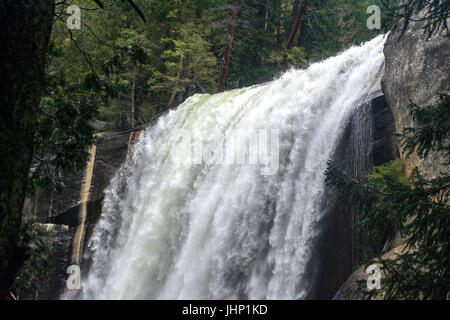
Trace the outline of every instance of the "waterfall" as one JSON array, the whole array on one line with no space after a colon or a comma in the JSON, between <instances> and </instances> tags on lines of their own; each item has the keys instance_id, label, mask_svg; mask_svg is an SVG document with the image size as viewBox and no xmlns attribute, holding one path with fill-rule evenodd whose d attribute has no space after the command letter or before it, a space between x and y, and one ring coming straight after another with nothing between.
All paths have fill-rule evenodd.
<instances>
[{"instance_id":1,"label":"waterfall","mask_svg":"<svg viewBox=\"0 0 450 320\"><path fill-rule=\"evenodd\" d=\"M156 124L145 130L131 152L130 158L117 173L105 193L102 215L88 241L89 271L82 281L82 298L90 299L305 299L314 285L307 268L308 262L314 259L314 242L320 233L318 223L324 214L321 205L325 191L324 180L325 169L347 120L356 107L362 104L377 80L377 76L384 63L383 46L385 38L380 36L359 47L353 47L337 56L312 65L307 70L291 70L270 83L213 95L195 95L159 119ZM209 159L230 158L237 148L245 149L245 161L234 165L215 161L192 161L192 151L202 145L202 152L211 155ZM276 157L255 163L250 161L251 151L270 141L272 154L276 152ZM195 139L181 139L180 132L192 134Z\"/></svg>"}]
</instances>

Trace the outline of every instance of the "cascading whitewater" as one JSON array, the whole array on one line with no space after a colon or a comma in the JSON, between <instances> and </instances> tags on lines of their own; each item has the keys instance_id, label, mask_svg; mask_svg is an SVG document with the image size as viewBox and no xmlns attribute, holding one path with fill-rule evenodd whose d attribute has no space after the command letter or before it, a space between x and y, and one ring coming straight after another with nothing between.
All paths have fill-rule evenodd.
<instances>
[{"instance_id":1,"label":"cascading whitewater","mask_svg":"<svg viewBox=\"0 0 450 320\"><path fill-rule=\"evenodd\" d=\"M88 245L91 262L89 273L82 281L82 299L299 299L307 297L314 283L308 273L307 265L314 257L314 241L321 230L316 226L323 215L321 203L324 192L324 172L346 120L355 107L361 104L377 80L377 75L384 63L383 46L385 38L380 36L360 47L354 47L336 57L312 65L306 70L292 70L270 83L213 95L196 95L162 117L142 134L130 160L119 170L105 194L102 215L93 232ZM173 161L171 154L183 150L179 132L180 128L185 132L195 132L196 139L202 143L204 152L212 152L222 145L225 156L233 151L225 141L227 131L239 129L243 139L252 130L279 129L279 169L274 175L262 175L259 165L229 165L209 163L191 164L187 161Z\"/></svg>"}]
</instances>

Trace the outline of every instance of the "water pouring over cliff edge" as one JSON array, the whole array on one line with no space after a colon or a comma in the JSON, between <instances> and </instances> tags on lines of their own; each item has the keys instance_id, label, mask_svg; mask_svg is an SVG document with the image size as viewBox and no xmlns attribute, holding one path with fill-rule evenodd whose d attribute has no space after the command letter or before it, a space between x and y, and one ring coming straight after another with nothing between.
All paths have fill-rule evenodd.
<instances>
[{"instance_id":1,"label":"water pouring over cliff edge","mask_svg":"<svg viewBox=\"0 0 450 320\"><path fill-rule=\"evenodd\" d=\"M143 133L133 151L131 159L119 170L105 194L102 215L88 243L92 263L89 272L82 282L82 297L97 299L301 299L307 297L314 283L307 270L308 262L314 259L314 241L319 233L318 222L324 214L321 203L325 188L324 172L346 120L352 111L363 102L378 79L377 75L384 64L383 46L385 38L381 36L359 47L354 47L337 56L312 65L306 70L292 70L270 83L213 95L196 95L158 120L156 124ZM238 129L244 142L246 133L252 130L279 129L279 170L274 175L262 175L258 165L216 165L209 163L187 165L172 161L170 154L181 148L179 129L194 133L208 152L225 145L225 132ZM225 147L225 155L233 151Z\"/></svg>"}]
</instances>

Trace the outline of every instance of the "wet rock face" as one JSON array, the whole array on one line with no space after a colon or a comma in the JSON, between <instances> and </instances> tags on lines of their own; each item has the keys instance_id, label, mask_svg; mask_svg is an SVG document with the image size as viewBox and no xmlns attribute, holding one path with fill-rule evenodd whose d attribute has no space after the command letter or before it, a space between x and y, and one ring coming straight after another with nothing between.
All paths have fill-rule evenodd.
<instances>
[{"instance_id":1,"label":"wet rock face","mask_svg":"<svg viewBox=\"0 0 450 320\"><path fill-rule=\"evenodd\" d=\"M94 169L94 173L90 197L92 202L94 202L103 198L103 192L108 185L113 176L123 163L127 155L129 146L130 133L126 132L117 134L109 133L103 135L97 147Z\"/></svg>"},{"instance_id":2,"label":"wet rock face","mask_svg":"<svg viewBox=\"0 0 450 320\"><path fill-rule=\"evenodd\" d=\"M360 256L362 237L351 227L361 219L359 212L347 209L345 196L338 194L334 190L327 189L322 206L327 213L321 222L319 228L321 232L315 250L317 256L310 265L311 275L315 280L315 288L309 299L331 299L340 287L350 275ZM394 159L397 154L394 139L394 118L382 92L377 89L371 96L368 101L356 109L350 117L337 145L332 159L336 165L350 175L360 180L371 171L373 166L382 164Z\"/></svg>"},{"instance_id":3,"label":"wet rock face","mask_svg":"<svg viewBox=\"0 0 450 320\"><path fill-rule=\"evenodd\" d=\"M424 22L411 22L406 32L401 36L402 24L396 26L387 39L384 50L386 61L385 73L382 83L383 91L394 115L396 132L401 133L404 127L413 127L413 121L407 108L411 101L424 107L434 103L438 98L438 94L444 92L450 85L450 39L442 34L435 34L429 40L423 30ZM443 159L434 153L425 161L414 155L407 159L403 158L407 175L417 166L427 177L435 177L444 168L441 164Z\"/></svg>"}]
</instances>

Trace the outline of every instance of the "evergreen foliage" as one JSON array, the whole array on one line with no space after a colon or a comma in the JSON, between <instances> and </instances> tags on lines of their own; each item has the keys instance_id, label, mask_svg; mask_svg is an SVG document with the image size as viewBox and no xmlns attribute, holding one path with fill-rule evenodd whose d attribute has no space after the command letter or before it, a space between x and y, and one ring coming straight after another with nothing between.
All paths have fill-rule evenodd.
<instances>
[{"instance_id":1,"label":"evergreen foliage","mask_svg":"<svg viewBox=\"0 0 450 320\"><path fill-rule=\"evenodd\" d=\"M402 140L402 145L408 156L410 156L415 150L421 158L426 158L430 151L436 151L444 153L448 160L447 164L450 164L450 129L450 117L446 116L450 114L450 96L447 94L441 94L437 105L424 108L419 107L417 104L411 103L409 109L414 121L418 124L417 128L405 128L405 135Z\"/></svg>"},{"instance_id":2,"label":"evergreen foliage","mask_svg":"<svg viewBox=\"0 0 450 320\"><path fill-rule=\"evenodd\" d=\"M28 258L21 267L14 282L15 295L20 299L36 299L42 290L45 282L44 276L49 270L51 266L50 257L52 246L50 233L44 230L44 228L35 220L28 220L22 224L19 241L20 245L27 248L27 254Z\"/></svg>"}]
</instances>

